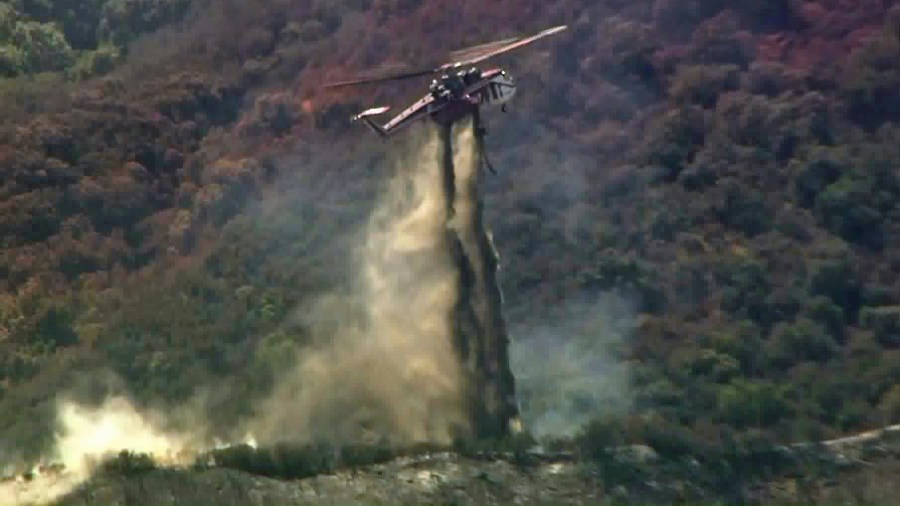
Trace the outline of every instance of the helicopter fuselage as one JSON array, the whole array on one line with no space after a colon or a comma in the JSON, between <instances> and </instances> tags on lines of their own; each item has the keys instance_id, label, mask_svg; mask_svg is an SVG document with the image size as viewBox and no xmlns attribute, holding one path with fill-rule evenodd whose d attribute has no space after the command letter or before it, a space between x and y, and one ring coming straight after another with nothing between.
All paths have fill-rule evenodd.
<instances>
[{"instance_id":1,"label":"helicopter fuselage","mask_svg":"<svg viewBox=\"0 0 900 506\"><path fill-rule=\"evenodd\" d=\"M372 117L387 111L385 107L366 110L352 119L357 120L362 119L375 131L385 137L400 130L419 119L429 116L438 124L449 125L486 104L503 104L513 97L517 88L511 77L501 69L493 69L485 71L475 68L442 75L439 79L434 80L430 86L429 93L382 126L375 123Z\"/></svg>"}]
</instances>

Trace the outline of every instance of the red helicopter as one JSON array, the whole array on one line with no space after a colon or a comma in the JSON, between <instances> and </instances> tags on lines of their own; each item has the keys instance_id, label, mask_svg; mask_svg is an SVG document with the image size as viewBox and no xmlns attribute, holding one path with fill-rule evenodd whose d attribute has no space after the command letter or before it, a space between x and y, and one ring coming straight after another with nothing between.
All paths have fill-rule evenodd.
<instances>
[{"instance_id":1,"label":"red helicopter","mask_svg":"<svg viewBox=\"0 0 900 506\"><path fill-rule=\"evenodd\" d=\"M524 46L537 40L566 30L567 25L560 25L527 37L519 37L491 42L453 52L450 56L451 61L436 68L404 72L326 84L325 88L333 88L412 78L434 74L442 74L431 82L429 93L382 126L377 123L373 118L388 111L390 107L379 107L368 109L352 117L353 121L362 120L374 131L385 138L422 118L429 116L440 125L449 126L468 114L474 114L476 122L476 131L481 137L485 132L479 121L478 110L482 104L502 104L502 109L505 113L505 104L515 93L516 87L511 76L502 69L481 70L473 65L498 55Z\"/></svg>"}]
</instances>

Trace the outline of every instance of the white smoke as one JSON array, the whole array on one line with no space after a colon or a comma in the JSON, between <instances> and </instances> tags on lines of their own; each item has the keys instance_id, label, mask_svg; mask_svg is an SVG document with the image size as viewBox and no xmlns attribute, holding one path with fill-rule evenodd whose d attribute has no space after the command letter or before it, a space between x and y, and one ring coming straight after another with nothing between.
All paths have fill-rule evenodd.
<instances>
[{"instance_id":1,"label":"white smoke","mask_svg":"<svg viewBox=\"0 0 900 506\"><path fill-rule=\"evenodd\" d=\"M630 407L630 365L617 353L624 349L633 332L636 321L634 307L621 295L611 292L571 300L515 324L511 331L513 339L510 349L511 367L516 377L516 385L523 419L527 428L537 437L571 437L591 419L605 414L622 413Z\"/></svg>"},{"instance_id":2,"label":"white smoke","mask_svg":"<svg viewBox=\"0 0 900 506\"><path fill-rule=\"evenodd\" d=\"M158 463L183 464L190 462L193 437L164 432L162 428L165 424L162 415L151 413L141 413L124 397L109 398L98 408L85 407L71 402L62 403L57 414L62 430L55 441L58 460L71 472L81 475L89 474L100 460L123 449L151 455Z\"/></svg>"},{"instance_id":3,"label":"white smoke","mask_svg":"<svg viewBox=\"0 0 900 506\"><path fill-rule=\"evenodd\" d=\"M196 437L164 431L164 417L159 414L139 411L125 397L111 397L100 406L92 407L84 406L69 400L61 400L57 407L57 430L53 452L40 464L34 466L27 476L9 477L0 484L0 504L15 506L46 503L65 495L91 476L101 462L125 449L135 452L150 455L158 464L183 465L191 462L197 450Z\"/></svg>"}]
</instances>

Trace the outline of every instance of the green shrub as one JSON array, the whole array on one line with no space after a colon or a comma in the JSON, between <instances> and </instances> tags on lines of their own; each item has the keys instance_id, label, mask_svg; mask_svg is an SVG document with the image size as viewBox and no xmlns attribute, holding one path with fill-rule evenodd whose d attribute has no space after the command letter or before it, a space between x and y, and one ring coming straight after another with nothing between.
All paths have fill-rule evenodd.
<instances>
[{"instance_id":1,"label":"green shrub","mask_svg":"<svg viewBox=\"0 0 900 506\"><path fill-rule=\"evenodd\" d=\"M775 367L784 367L807 360L818 362L824 362L833 357L838 351L839 347L834 338L825 328L817 323L805 318L801 318L791 323L778 325L773 331L769 344L769 354Z\"/></svg>"},{"instance_id":2,"label":"green shrub","mask_svg":"<svg viewBox=\"0 0 900 506\"><path fill-rule=\"evenodd\" d=\"M663 209L656 213L652 221L650 228L651 235L656 239L670 241L674 239L678 233L689 229L691 225L691 220L685 210L677 208L672 209Z\"/></svg>"},{"instance_id":3,"label":"green shrub","mask_svg":"<svg viewBox=\"0 0 900 506\"><path fill-rule=\"evenodd\" d=\"M816 199L816 210L825 227L833 233L850 242L878 249L882 247L884 241L882 225L883 219L880 210L873 205L872 196L876 189L870 179L851 176L844 176L832 184L828 185Z\"/></svg>"},{"instance_id":4,"label":"green shrub","mask_svg":"<svg viewBox=\"0 0 900 506\"><path fill-rule=\"evenodd\" d=\"M72 78L80 79L108 72L117 62L121 53L125 51L130 41L140 34L153 30L177 19L185 13L192 0L47 0L0 4L0 77L64 71Z\"/></svg>"},{"instance_id":5,"label":"green shrub","mask_svg":"<svg viewBox=\"0 0 900 506\"><path fill-rule=\"evenodd\" d=\"M847 321L851 323L855 322L859 311L862 287L856 267L847 259L825 261L815 266L809 281L809 292L811 296L823 296L828 298L844 311Z\"/></svg>"},{"instance_id":6,"label":"green shrub","mask_svg":"<svg viewBox=\"0 0 900 506\"><path fill-rule=\"evenodd\" d=\"M755 0L736 4L734 8L744 16L755 30L766 31L786 31L801 24L799 4L790 0Z\"/></svg>"},{"instance_id":7,"label":"green shrub","mask_svg":"<svg viewBox=\"0 0 900 506\"><path fill-rule=\"evenodd\" d=\"M280 443L267 447L255 448L248 445L240 445L212 451L198 459L198 463L202 465L209 463L221 467L236 469L254 474L284 479L295 479L330 473L341 467L360 467L385 462L396 457L399 453L385 444L361 444L338 446L321 443L310 444Z\"/></svg>"},{"instance_id":8,"label":"green shrub","mask_svg":"<svg viewBox=\"0 0 900 506\"><path fill-rule=\"evenodd\" d=\"M611 449L625 443L627 439L626 434L627 422L619 418L608 416L591 421L587 424L576 439L580 454L586 459L601 460L608 457Z\"/></svg>"},{"instance_id":9,"label":"green shrub","mask_svg":"<svg viewBox=\"0 0 900 506\"><path fill-rule=\"evenodd\" d=\"M13 77L21 74L24 70L24 56L21 50L15 46L9 45L0 45L0 77Z\"/></svg>"},{"instance_id":10,"label":"green shrub","mask_svg":"<svg viewBox=\"0 0 900 506\"><path fill-rule=\"evenodd\" d=\"M768 323L769 319L769 308L766 301L771 291L771 276L763 263L757 261L745 259L736 259L719 265L715 275L720 286L722 308L740 319L748 318L759 324Z\"/></svg>"},{"instance_id":11,"label":"green shrub","mask_svg":"<svg viewBox=\"0 0 900 506\"><path fill-rule=\"evenodd\" d=\"M712 443L704 440L696 433L685 427L676 423L672 423L661 418L649 418L644 423L629 429L634 433L633 437L635 441L648 445L663 458L672 460L687 456L698 455L703 455Z\"/></svg>"},{"instance_id":12,"label":"green shrub","mask_svg":"<svg viewBox=\"0 0 900 506\"><path fill-rule=\"evenodd\" d=\"M595 419L586 424L575 440L578 445L580 456L589 460L604 461L614 459L623 445L648 445L663 459L677 459L686 455L702 454L708 446L698 434L679 424L671 422L657 415L624 417L618 416L607 416Z\"/></svg>"},{"instance_id":13,"label":"green shrub","mask_svg":"<svg viewBox=\"0 0 900 506\"><path fill-rule=\"evenodd\" d=\"M678 175L692 159L695 154L704 141L705 135L705 121L703 111L695 106L689 106L669 112L656 124L650 134L650 141L646 151L648 162L664 169L663 180L667 182L675 181Z\"/></svg>"},{"instance_id":14,"label":"green shrub","mask_svg":"<svg viewBox=\"0 0 900 506\"><path fill-rule=\"evenodd\" d=\"M637 373L634 405L640 409L653 410L676 415L688 402L688 395L683 387L675 383L666 372L654 367L647 367Z\"/></svg>"},{"instance_id":15,"label":"green shrub","mask_svg":"<svg viewBox=\"0 0 900 506\"><path fill-rule=\"evenodd\" d=\"M102 40L108 41L123 49L127 49L129 42L138 34L154 30L169 22L176 20L185 13L190 4L190 0L156 0L152 2L148 2L141 0L107 0L102 7L102 15L98 25L98 31Z\"/></svg>"},{"instance_id":16,"label":"green shrub","mask_svg":"<svg viewBox=\"0 0 900 506\"><path fill-rule=\"evenodd\" d=\"M821 295L830 299L839 307L843 309L848 321L852 322L856 321L856 315L859 310L860 299L862 291L862 284L855 266L849 259L844 258L837 260L830 260L814 265L812 274L809 279L809 293L813 296Z\"/></svg>"},{"instance_id":17,"label":"green shrub","mask_svg":"<svg viewBox=\"0 0 900 506\"><path fill-rule=\"evenodd\" d=\"M894 385L882 396L878 405L878 410L882 418L882 424L889 424L900 423L900 385Z\"/></svg>"},{"instance_id":18,"label":"green shrub","mask_svg":"<svg viewBox=\"0 0 900 506\"><path fill-rule=\"evenodd\" d=\"M755 477L770 478L774 473L790 468L795 462L788 452L785 452L769 432L758 429L751 429L737 434L727 442L725 458L732 476L748 478Z\"/></svg>"},{"instance_id":19,"label":"green shrub","mask_svg":"<svg viewBox=\"0 0 900 506\"><path fill-rule=\"evenodd\" d=\"M702 376L706 380L718 383L728 382L740 373L740 364L738 360L729 355L721 353L711 349L701 349L695 354L693 354L688 364L691 374L697 376Z\"/></svg>"},{"instance_id":20,"label":"green shrub","mask_svg":"<svg viewBox=\"0 0 900 506\"><path fill-rule=\"evenodd\" d=\"M678 180L687 191L701 191L715 185L719 176L714 168L707 165L700 161L696 160L690 165L679 173Z\"/></svg>"},{"instance_id":21,"label":"green shrub","mask_svg":"<svg viewBox=\"0 0 900 506\"><path fill-rule=\"evenodd\" d=\"M723 421L739 428L754 427L770 427L785 417L789 415L788 405L780 388L770 381L760 380L753 381L740 379L718 388L716 410L719 418Z\"/></svg>"},{"instance_id":22,"label":"green shrub","mask_svg":"<svg viewBox=\"0 0 900 506\"><path fill-rule=\"evenodd\" d=\"M338 465L354 468L372 465L389 461L397 456L395 450L386 444L354 444L341 447L338 459Z\"/></svg>"},{"instance_id":23,"label":"green shrub","mask_svg":"<svg viewBox=\"0 0 900 506\"><path fill-rule=\"evenodd\" d=\"M329 472L334 469L334 453L332 448L324 446L307 446L282 444L267 449L259 449L246 445L241 445L213 451L204 457L211 460L216 466L240 470L253 474L287 479L307 477L322 473Z\"/></svg>"},{"instance_id":24,"label":"green shrub","mask_svg":"<svg viewBox=\"0 0 900 506\"><path fill-rule=\"evenodd\" d=\"M17 23L12 39L23 55L23 67L26 72L33 73L62 71L74 62L74 53L63 33L55 23L41 23L29 21Z\"/></svg>"},{"instance_id":25,"label":"green shrub","mask_svg":"<svg viewBox=\"0 0 900 506\"><path fill-rule=\"evenodd\" d=\"M102 473L116 476L131 477L146 473L153 470L157 467L153 457L147 454L123 450L116 456L102 462L100 469Z\"/></svg>"},{"instance_id":26,"label":"green shrub","mask_svg":"<svg viewBox=\"0 0 900 506\"><path fill-rule=\"evenodd\" d=\"M671 96L678 102L688 104L695 104L707 108L714 106L719 95L723 92L737 89L740 84L740 75L739 68L734 65L692 65L690 66L682 66L677 69L670 91Z\"/></svg>"},{"instance_id":27,"label":"green shrub","mask_svg":"<svg viewBox=\"0 0 900 506\"><path fill-rule=\"evenodd\" d=\"M73 328L74 318L69 308L58 306L50 306L43 310L36 322L35 334L33 338L37 341L46 343L54 347L65 346L69 346L77 343L78 337Z\"/></svg>"},{"instance_id":28,"label":"green shrub","mask_svg":"<svg viewBox=\"0 0 900 506\"><path fill-rule=\"evenodd\" d=\"M894 305L900 303L900 293L895 286L889 284L871 283L867 283L862 287L861 301L863 305L870 306L885 306Z\"/></svg>"},{"instance_id":29,"label":"green shrub","mask_svg":"<svg viewBox=\"0 0 900 506\"><path fill-rule=\"evenodd\" d=\"M456 439L453 444L453 450L463 456L473 458L482 458L486 457L493 458L498 454L508 454L514 462L522 464L528 462L529 452L537 443L533 436L527 431L498 438L469 439L465 438Z\"/></svg>"},{"instance_id":30,"label":"green shrub","mask_svg":"<svg viewBox=\"0 0 900 506\"><path fill-rule=\"evenodd\" d=\"M750 375L756 370L760 362L762 343L760 336L760 329L751 321L745 321L737 323L736 328L714 332L710 336L702 338L701 343L713 349L719 354L735 358L739 362L741 374Z\"/></svg>"},{"instance_id":31,"label":"green shrub","mask_svg":"<svg viewBox=\"0 0 900 506\"><path fill-rule=\"evenodd\" d=\"M733 180L721 182L725 189L722 203L717 209L720 219L725 226L739 231L751 237L766 232L772 228L773 215L766 203L764 195L755 189Z\"/></svg>"},{"instance_id":32,"label":"green shrub","mask_svg":"<svg viewBox=\"0 0 900 506\"><path fill-rule=\"evenodd\" d=\"M775 97L787 90L796 87L798 79L794 78L790 76L786 66L776 62L758 61L750 64L746 76L744 86L750 93Z\"/></svg>"},{"instance_id":33,"label":"green shrub","mask_svg":"<svg viewBox=\"0 0 900 506\"><path fill-rule=\"evenodd\" d=\"M73 67L68 70L68 75L70 79L81 80L107 73L113 69L120 58L120 50L111 44L103 44L95 50L83 52L78 58Z\"/></svg>"},{"instance_id":34,"label":"green shrub","mask_svg":"<svg viewBox=\"0 0 900 506\"><path fill-rule=\"evenodd\" d=\"M839 411L837 418L837 424L841 431L849 431L866 423L872 413L872 407L865 401L860 399L850 398L843 403Z\"/></svg>"},{"instance_id":35,"label":"green shrub","mask_svg":"<svg viewBox=\"0 0 900 506\"><path fill-rule=\"evenodd\" d=\"M883 33L870 39L868 43L854 52L849 59L843 72L840 87L841 95L848 105L851 118L869 128L874 128L886 121L897 120L900 116L900 42L900 38L887 29Z\"/></svg>"},{"instance_id":36,"label":"green shrub","mask_svg":"<svg viewBox=\"0 0 900 506\"><path fill-rule=\"evenodd\" d=\"M604 252L596 262L596 266L588 272L583 273L581 282L586 289L612 290L617 289L636 295L639 303L639 311L650 313L661 312L667 303L666 297L659 284L659 273L649 264L638 259L609 252Z\"/></svg>"},{"instance_id":37,"label":"green shrub","mask_svg":"<svg viewBox=\"0 0 900 506\"><path fill-rule=\"evenodd\" d=\"M6 3L0 3L0 44L9 41L13 35L19 14L13 6Z\"/></svg>"},{"instance_id":38,"label":"green shrub","mask_svg":"<svg viewBox=\"0 0 900 506\"><path fill-rule=\"evenodd\" d=\"M825 158L820 158L808 163L798 176L795 182L795 192L798 200L801 206L807 208L813 207L818 197L824 189L837 181L846 170L842 165L832 160Z\"/></svg>"},{"instance_id":39,"label":"green shrub","mask_svg":"<svg viewBox=\"0 0 900 506\"><path fill-rule=\"evenodd\" d=\"M829 298L822 296L817 296L808 301L803 309L803 313L806 317L820 325L838 342L843 342L845 338L846 316L842 308L838 306Z\"/></svg>"},{"instance_id":40,"label":"green shrub","mask_svg":"<svg viewBox=\"0 0 900 506\"><path fill-rule=\"evenodd\" d=\"M826 187L818 196L815 203L816 214L827 229L846 240L871 249L881 249L884 241L884 223L894 216L900 196L900 179L896 174L897 152L889 146L897 143L889 134L883 143L863 144L852 161L852 165L843 171L842 176Z\"/></svg>"},{"instance_id":41,"label":"green shrub","mask_svg":"<svg viewBox=\"0 0 900 506\"><path fill-rule=\"evenodd\" d=\"M900 306L885 306L881 307L865 307L861 309L859 317L860 324L863 328L871 330L876 340L884 345L895 346L900 346Z\"/></svg>"}]
</instances>

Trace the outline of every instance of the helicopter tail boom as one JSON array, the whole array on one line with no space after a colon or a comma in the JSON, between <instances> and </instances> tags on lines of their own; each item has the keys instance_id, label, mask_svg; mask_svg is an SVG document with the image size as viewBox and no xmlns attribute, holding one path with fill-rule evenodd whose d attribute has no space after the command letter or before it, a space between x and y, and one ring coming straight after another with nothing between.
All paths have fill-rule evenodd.
<instances>
[{"instance_id":1,"label":"helicopter tail boom","mask_svg":"<svg viewBox=\"0 0 900 506\"><path fill-rule=\"evenodd\" d=\"M384 113L391 109L389 107L379 107L366 110L352 117L353 121L361 120L365 122L367 126L381 136L386 138L387 134L386 129L377 123L373 118L373 117Z\"/></svg>"}]
</instances>

